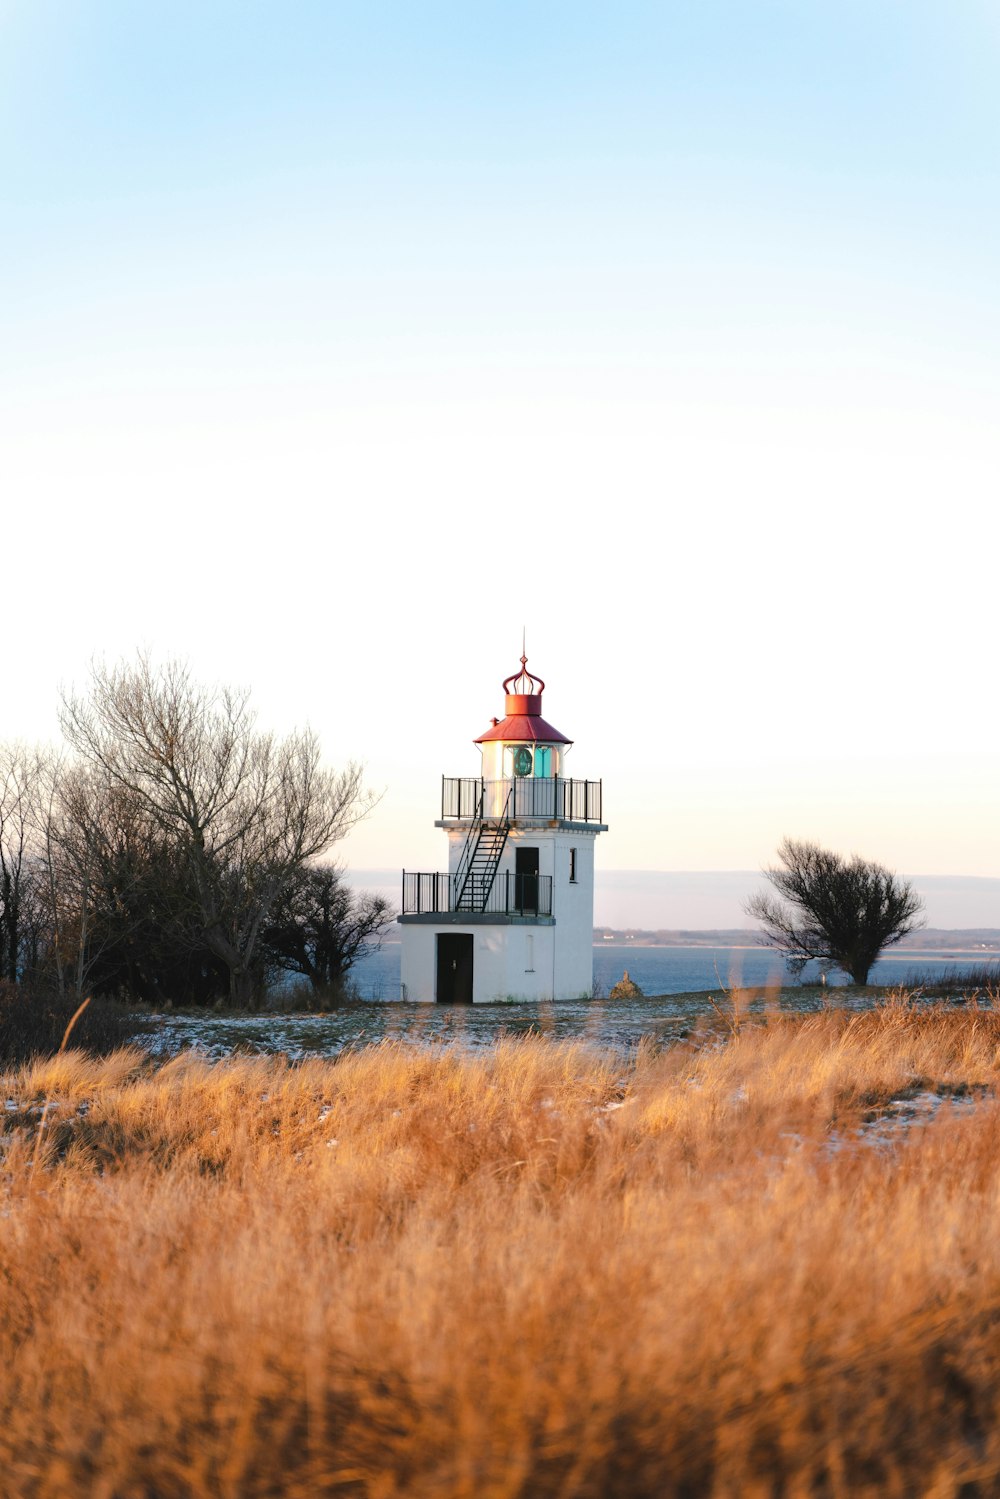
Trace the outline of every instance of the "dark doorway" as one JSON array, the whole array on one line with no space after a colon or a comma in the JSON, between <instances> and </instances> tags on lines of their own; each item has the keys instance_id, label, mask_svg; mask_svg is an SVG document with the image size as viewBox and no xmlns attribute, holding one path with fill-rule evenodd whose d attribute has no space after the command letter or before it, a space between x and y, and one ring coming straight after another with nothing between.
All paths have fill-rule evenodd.
<instances>
[{"instance_id":1,"label":"dark doorway","mask_svg":"<svg viewBox=\"0 0 1000 1499\"><path fill-rule=\"evenodd\" d=\"M515 855L516 908L523 914L537 914L538 900L539 852L538 847L517 847Z\"/></svg>"},{"instance_id":2,"label":"dark doorway","mask_svg":"<svg viewBox=\"0 0 1000 1499\"><path fill-rule=\"evenodd\" d=\"M473 936L469 934L437 934L437 974L436 997L438 1002L451 1003L471 1003L473 999Z\"/></svg>"}]
</instances>

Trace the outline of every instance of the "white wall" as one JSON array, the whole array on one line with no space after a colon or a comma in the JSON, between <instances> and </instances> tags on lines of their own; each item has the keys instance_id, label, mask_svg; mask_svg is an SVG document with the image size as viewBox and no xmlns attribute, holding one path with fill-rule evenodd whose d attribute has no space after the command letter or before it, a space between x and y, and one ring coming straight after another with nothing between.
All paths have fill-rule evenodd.
<instances>
[{"instance_id":1,"label":"white wall","mask_svg":"<svg viewBox=\"0 0 1000 1499\"><path fill-rule=\"evenodd\" d=\"M401 926L401 951L400 998L420 1002L433 1002L435 997L436 931L428 925L407 923Z\"/></svg>"},{"instance_id":2,"label":"white wall","mask_svg":"<svg viewBox=\"0 0 1000 1499\"><path fill-rule=\"evenodd\" d=\"M503 963L504 982L501 988L492 988L493 974L484 972L481 981L475 984L475 999L479 1001L515 999L552 999L552 955L554 930L552 926L518 924L481 928L483 946L489 943Z\"/></svg>"},{"instance_id":3,"label":"white wall","mask_svg":"<svg viewBox=\"0 0 1000 1499\"><path fill-rule=\"evenodd\" d=\"M517 924L496 924L442 925L407 923L402 928L401 977L401 997L413 1002L434 1002L436 998L436 962L438 933L471 934L473 938L473 999L476 1003L503 1001L509 999L552 999L553 951L554 927Z\"/></svg>"},{"instance_id":4,"label":"white wall","mask_svg":"<svg viewBox=\"0 0 1000 1499\"><path fill-rule=\"evenodd\" d=\"M556 998L573 998L591 994L593 985L594 852L597 834L592 832L563 831L553 834L553 860L554 864L553 905L557 936L553 980L553 992ZM576 849L576 883L570 883L570 851Z\"/></svg>"},{"instance_id":5,"label":"white wall","mask_svg":"<svg viewBox=\"0 0 1000 1499\"><path fill-rule=\"evenodd\" d=\"M482 755L481 776L487 780L495 780L503 777L503 745L499 742L491 741L480 746Z\"/></svg>"}]
</instances>

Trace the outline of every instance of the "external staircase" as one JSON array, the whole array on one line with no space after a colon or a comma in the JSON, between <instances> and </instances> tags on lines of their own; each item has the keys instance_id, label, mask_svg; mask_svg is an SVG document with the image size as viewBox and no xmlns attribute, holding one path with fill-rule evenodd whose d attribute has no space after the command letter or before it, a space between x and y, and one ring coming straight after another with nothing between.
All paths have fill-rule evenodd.
<instances>
[{"instance_id":1,"label":"external staircase","mask_svg":"<svg viewBox=\"0 0 1000 1499\"><path fill-rule=\"evenodd\" d=\"M483 815L484 793L481 791L455 878L455 895L454 910L485 913L510 829L511 793L507 797L500 819L485 819Z\"/></svg>"}]
</instances>

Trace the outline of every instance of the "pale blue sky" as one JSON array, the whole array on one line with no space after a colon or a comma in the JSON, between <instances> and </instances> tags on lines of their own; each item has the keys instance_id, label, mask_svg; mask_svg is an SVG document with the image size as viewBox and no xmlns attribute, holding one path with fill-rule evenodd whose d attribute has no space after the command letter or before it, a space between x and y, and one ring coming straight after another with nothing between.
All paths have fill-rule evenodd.
<instances>
[{"instance_id":1,"label":"pale blue sky","mask_svg":"<svg viewBox=\"0 0 1000 1499\"><path fill-rule=\"evenodd\" d=\"M2 733L49 735L58 682L81 679L94 652L185 654L203 674L250 682L269 722L312 721L335 757L363 756L386 798L348 852L354 863L434 867L443 856L432 826L438 775L475 772L472 739L496 711L526 623L532 662L550 682L550 717L576 739L576 772L603 776L612 827L600 854L607 868L748 868L768 861L782 835L817 837L924 873L1000 875L993 588L1000 376L999 13L987 3L410 4L0 3L0 452L6 609L30 625L8 674ZM427 717L429 661L454 685ZM347 658L353 713L338 689Z\"/></svg>"},{"instance_id":2,"label":"pale blue sky","mask_svg":"<svg viewBox=\"0 0 1000 1499\"><path fill-rule=\"evenodd\" d=\"M526 311L569 272L563 310L575 314L573 278L600 278L635 315L650 311L641 290L679 274L725 308L749 285L775 300L821 292L848 307L890 296L886 322L904 324L913 296L940 322L991 289L998 248L996 165L1000 20L987 4L849 3L467 5L182 3L159 5L9 2L0 7L0 152L4 170L4 267L48 298L65 272L60 301L75 306L85 288L147 287L174 260L163 294L210 303L214 287L235 277L286 287L290 270L305 275L297 302L302 317L337 274L383 280L391 302L418 283L443 287L458 274L455 302L423 311L462 315L464 295L487 326L495 323L482 284L494 275L535 288ZM621 342L634 333L615 302L592 305L593 337ZM988 350L990 333L972 316L955 332ZM696 328L713 315L709 304L691 316ZM462 328L437 327L444 341Z\"/></svg>"}]
</instances>

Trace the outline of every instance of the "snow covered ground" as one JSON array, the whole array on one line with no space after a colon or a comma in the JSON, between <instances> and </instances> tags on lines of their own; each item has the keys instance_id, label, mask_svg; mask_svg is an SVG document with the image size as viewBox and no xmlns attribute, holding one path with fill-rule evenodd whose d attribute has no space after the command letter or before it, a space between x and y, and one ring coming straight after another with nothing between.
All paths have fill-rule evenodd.
<instances>
[{"instance_id":1,"label":"snow covered ground","mask_svg":"<svg viewBox=\"0 0 1000 1499\"><path fill-rule=\"evenodd\" d=\"M618 1001L599 1000L459 1006L443 1006L359 1001L325 1014L257 1014L246 1016L165 1013L151 1018L134 1039L160 1056L170 1056L187 1047L196 1047L213 1060L236 1051L273 1054L282 1053L295 1059L309 1055L334 1056L347 1047L394 1037L416 1045L458 1044L476 1047L492 1045L499 1036L537 1032L554 1038L584 1040L605 1048L631 1050L644 1035L665 1043L687 1033L700 1018L726 1013L726 998L720 995L715 1006L703 996L689 995ZM789 1010L819 1010L829 996L793 988L781 996ZM839 992L836 1003L858 1009L871 1008L871 999L862 995L852 999ZM747 1013L763 1012L763 1000L749 1005Z\"/></svg>"}]
</instances>

